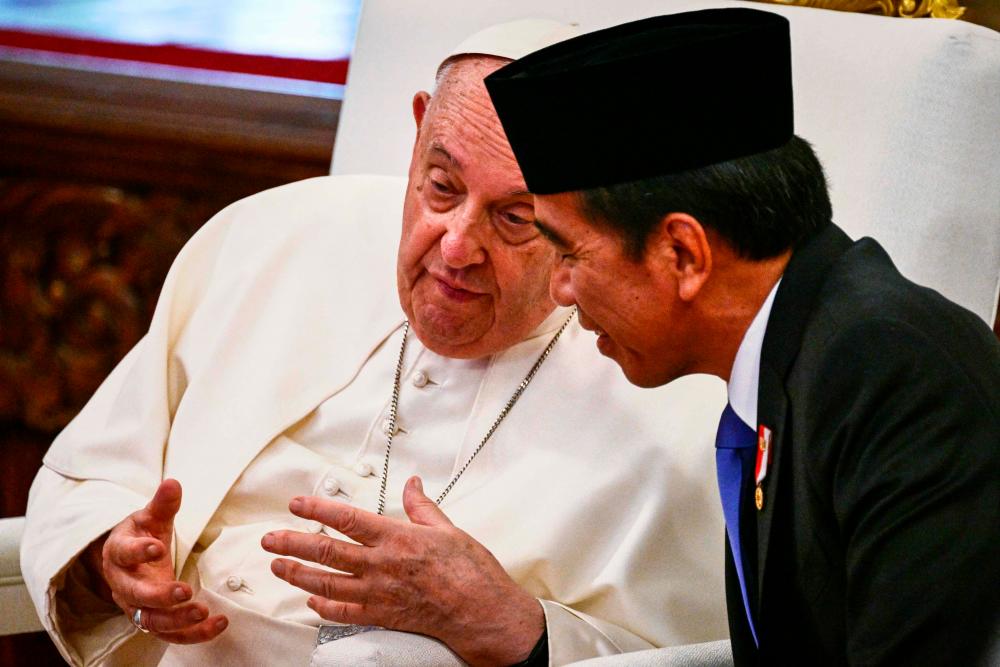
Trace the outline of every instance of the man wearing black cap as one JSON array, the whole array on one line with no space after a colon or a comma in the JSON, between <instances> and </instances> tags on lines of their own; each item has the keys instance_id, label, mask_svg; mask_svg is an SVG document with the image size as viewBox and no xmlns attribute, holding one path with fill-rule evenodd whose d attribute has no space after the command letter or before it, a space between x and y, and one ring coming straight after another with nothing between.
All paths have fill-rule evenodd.
<instances>
[{"instance_id":1,"label":"man wearing black cap","mask_svg":"<svg viewBox=\"0 0 1000 667\"><path fill-rule=\"evenodd\" d=\"M775 14L744 9L722 9L653 18L578 37L522 58L488 77L486 83L530 190L536 194L536 224L562 255L550 289L559 304L578 306L582 325L598 333L597 345L638 386L656 386L688 373L713 373L729 382L729 403L721 418L717 441L717 471L728 535L726 561L731 636L736 664L971 664L984 659L995 632L1000 584L1000 344L977 316L900 276L882 248L869 238L854 243L834 224L823 171L809 144L793 134L788 21Z\"/></svg>"}]
</instances>

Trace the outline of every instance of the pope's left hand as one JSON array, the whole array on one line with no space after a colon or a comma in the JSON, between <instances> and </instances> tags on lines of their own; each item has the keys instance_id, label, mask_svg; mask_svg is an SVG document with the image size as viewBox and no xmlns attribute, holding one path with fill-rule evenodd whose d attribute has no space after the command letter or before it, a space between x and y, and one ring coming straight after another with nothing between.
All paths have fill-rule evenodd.
<instances>
[{"instance_id":1,"label":"pope's left hand","mask_svg":"<svg viewBox=\"0 0 1000 667\"><path fill-rule=\"evenodd\" d=\"M433 501L424 495L420 479L412 476L404 486L403 505L410 522L381 516L341 503L314 497L295 497L288 506L294 515L322 523L359 543L355 544L323 535L279 530L265 535L261 544L266 551L324 565L339 571L334 573L280 557L272 562L273 574L312 594L307 604L325 619L338 623L382 626L389 629L419 633L440 639L469 664L499 665L516 663L526 659L546 626L540 603L513 581L493 555L485 547L454 525Z\"/></svg>"}]
</instances>

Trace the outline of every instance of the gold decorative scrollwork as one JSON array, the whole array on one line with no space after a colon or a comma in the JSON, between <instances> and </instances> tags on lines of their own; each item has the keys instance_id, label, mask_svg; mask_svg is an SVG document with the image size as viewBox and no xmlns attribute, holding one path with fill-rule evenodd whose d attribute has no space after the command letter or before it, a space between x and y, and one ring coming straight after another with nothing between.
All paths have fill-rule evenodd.
<instances>
[{"instance_id":1,"label":"gold decorative scrollwork","mask_svg":"<svg viewBox=\"0 0 1000 667\"><path fill-rule=\"evenodd\" d=\"M52 434L63 428L147 328L162 281L174 257L188 237L225 202L181 196L157 191L136 194L99 186L26 179L0 178L0 449L6 445L2 428L11 426L31 432Z\"/></svg>"},{"instance_id":2,"label":"gold decorative scrollwork","mask_svg":"<svg viewBox=\"0 0 1000 667\"><path fill-rule=\"evenodd\" d=\"M852 12L878 12L886 16L898 16L908 18L928 17L937 18L957 19L963 15L966 8L958 5L958 0L763 0L777 4L812 7Z\"/></svg>"},{"instance_id":3,"label":"gold decorative scrollwork","mask_svg":"<svg viewBox=\"0 0 1000 667\"><path fill-rule=\"evenodd\" d=\"M899 15L905 17L919 17L930 16L933 18L941 18L956 19L962 16L966 8L957 5L957 0L921 0L918 7L915 0L902 0L898 9Z\"/></svg>"}]
</instances>

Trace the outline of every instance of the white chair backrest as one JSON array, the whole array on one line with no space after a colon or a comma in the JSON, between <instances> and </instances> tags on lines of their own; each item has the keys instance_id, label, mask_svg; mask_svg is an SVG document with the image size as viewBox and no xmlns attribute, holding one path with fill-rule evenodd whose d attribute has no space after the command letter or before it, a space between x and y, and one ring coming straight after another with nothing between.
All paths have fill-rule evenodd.
<instances>
[{"instance_id":1,"label":"white chair backrest","mask_svg":"<svg viewBox=\"0 0 1000 667\"><path fill-rule=\"evenodd\" d=\"M781 13L791 20L796 132L814 145L828 173L836 222L854 237L873 236L886 247L903 273L915 281L933 287L993 324L1000 281L1000 33L964 21L894 18L728 0L635 0L613 3L602 0L509 0L476 4L460 0L365 0L337 135L332 172L405 175L415 133L409 105L414 91L431 88L438 61L467 35L493 23L527 17L549 18L578 24L587 31L655 14L722 6L745 6ZM594 81L594 95L601 95L601 81Z\"/></svg>"}]
</instances>

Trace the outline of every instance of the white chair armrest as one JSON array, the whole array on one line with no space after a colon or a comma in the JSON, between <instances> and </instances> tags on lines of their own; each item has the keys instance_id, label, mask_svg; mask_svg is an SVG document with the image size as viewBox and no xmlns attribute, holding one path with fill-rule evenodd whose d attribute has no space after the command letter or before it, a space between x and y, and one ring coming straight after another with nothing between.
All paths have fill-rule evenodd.
<instances>
[{"instance_id":1,"label":"white chair armrest","mask_svg":"<svg viewBox=\"0 0 1000 667\"><path fill-rule=\"evenodd\" d=\"M574 667L659 667L665 665L673 667L732 667L733 663L730 640L723 640L648 650L590 659L574 663Z\"/></svg>"},{"instance_id":2,"label":"white chair armrest","mask_svg":"<svg viewBox=\"0 0 1000 667\"><path fill-rule=\"evenodd\" d=\"M21 575L19 550L25 521L24 517L0 518L0 607L3 611L0 615L0 635L16 634L43 630L42 626Z\"/></svg>"}]
</instances>

